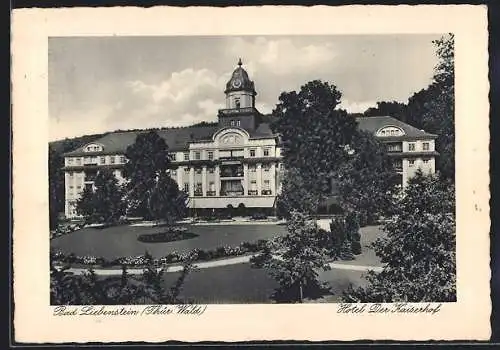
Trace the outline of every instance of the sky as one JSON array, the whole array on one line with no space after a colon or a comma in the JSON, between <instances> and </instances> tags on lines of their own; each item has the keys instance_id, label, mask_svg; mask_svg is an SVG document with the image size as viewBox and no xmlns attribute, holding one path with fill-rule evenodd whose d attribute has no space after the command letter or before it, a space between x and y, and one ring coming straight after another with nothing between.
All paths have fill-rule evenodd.
<instances>
[{"instance_id":1,"label":"sky","mask_svg":"<svg viewBox=\"0 0 500 350\"><path fill-rule=\"evenodd\" d=\"M48 74L50 141L54 140L121 129L185 126L202 121L216 121L218 108L223 108L225 102L224 89L240 57L257 90L256 107L263 113L270 113L277 103L282 91L296 91L308 81L319 79L333 84L342 92L341 107L351 112L361 112L381 101L406 101L412 94L430 85L437 59L432 41L441 35L413 35L390 35L280 36L207 36L203 37L185 36L157 37L79 37L49 38Z\"/></svg>"}]
</instances>

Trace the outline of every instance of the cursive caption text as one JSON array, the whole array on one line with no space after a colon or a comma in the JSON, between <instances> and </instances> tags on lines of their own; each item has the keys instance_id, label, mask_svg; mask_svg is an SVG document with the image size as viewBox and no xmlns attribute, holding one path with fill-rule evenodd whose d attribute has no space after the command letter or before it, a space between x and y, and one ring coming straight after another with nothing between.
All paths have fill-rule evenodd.
<instances>
[{"instance_id":1,"label":"cursive caption text","mask_svg":"<svg viewBox=\"0 0 500 350\"><path fill-rule=\"evenodd\" d=\"M53 308L53 316L135 316L158 316L175 315L200 316L206 311L207 307L206 305L185 304L187 305L153 305L140 307L126 306L94 306L90 305L86 306L57 306Z\"/></svg>"}]
</instances>

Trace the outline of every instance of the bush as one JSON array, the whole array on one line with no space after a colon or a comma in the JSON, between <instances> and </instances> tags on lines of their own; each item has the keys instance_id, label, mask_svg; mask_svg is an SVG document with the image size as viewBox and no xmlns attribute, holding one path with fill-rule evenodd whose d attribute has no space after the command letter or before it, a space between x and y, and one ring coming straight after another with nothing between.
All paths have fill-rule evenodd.
<instances>
[{"instance_id":1,"label":"bush","mask_svg":"<svg viewBox=\"0 0 500 350\"><path fill-rule=\"evenodd\" d=\"M351 245L352 251L352 252L354 255L358 255L362 253L362 250L361 245L359 241L353 241Z\"/></svg>"},{"instance_id":2,"label":"bush","mask_svg":"<svg viewBox=\"0 0 500 350\"><path fill-rule=\"evenodd\" d=\"M251 216L251 220L264 220L268 218L264 213L255 213Z\"/></svg>"}]
</instances>

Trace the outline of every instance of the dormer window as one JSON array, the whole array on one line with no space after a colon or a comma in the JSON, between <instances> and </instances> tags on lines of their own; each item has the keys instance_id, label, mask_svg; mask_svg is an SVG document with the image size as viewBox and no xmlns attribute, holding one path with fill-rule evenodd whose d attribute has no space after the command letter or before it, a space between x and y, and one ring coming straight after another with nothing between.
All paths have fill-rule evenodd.
<instances>
[{"instance_id":1,"label":"dormer window","mask_svg":"<svg viewBox=\"0 0 500 350\"><path fill-rule=\"evenodd\" d=\"M103 147L101 145L95 144L91 144L86 146L85 145L84 151L87 152L98 152L103 151Z\"/></svg>"},{"instance_id":2,"label":"dormer window","mask_svg":"<svg viewBox=\"0 0 500 350\"><path fill-rule=\"evenodd\" d=\"M401 136L405 135L405 132L400 127L392 126L386 126L380 129L376 132L376 136L384 137L393 136Z\"/></svg>"}]
</instances>

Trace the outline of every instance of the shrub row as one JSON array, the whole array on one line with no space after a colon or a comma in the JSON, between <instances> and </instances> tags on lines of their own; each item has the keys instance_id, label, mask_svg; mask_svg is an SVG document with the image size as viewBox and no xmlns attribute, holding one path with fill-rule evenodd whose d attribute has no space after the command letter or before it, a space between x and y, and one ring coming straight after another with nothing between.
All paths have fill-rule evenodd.
<instances>
[{"instance_id":1,"label":"shrub row","mask_svg":"<svg viewBox=\"0 0 500 350\"><path fill-rule=\"evenodd\" d=\"M78 224L63 225L59 225L56 229L51 231L50 233L50 237L51 239L57 237L74 232L81 229L86 225L82 223L76 223Z\"/></svg>"},{"instance_id":2,"label":"shrub row","mask_svg":"<svg viewBox=\"0 0 500 350\"><path fill-rule=\"evenodd\" d=\"M233 247L225 246L210 250L205 250L195 249L189 252L173 252L161 258L154 258L153 265L160 267L174 263L181 263L190 260L194 262L199 261L206 261L228 257L233 257L243 255L249 253L255 253L263 250L267 243L266 239L255 242L242 242L239 246ZM143 267L147 265L147 259L145 255L136 256L122 257L110 260L101 257L89 256L76 256L74 253L67 255L61 252L51 252L50 258L52 263L78 264L105 267L117 266L136 267Z\"/></svg>"}]
</instances>

